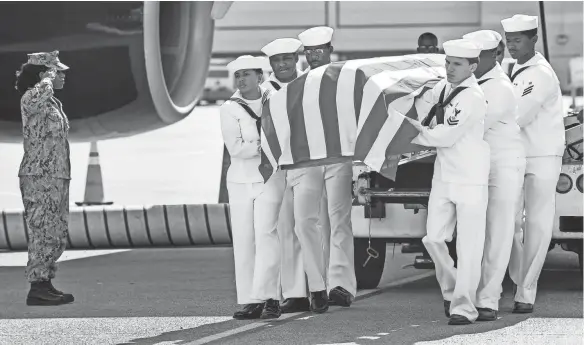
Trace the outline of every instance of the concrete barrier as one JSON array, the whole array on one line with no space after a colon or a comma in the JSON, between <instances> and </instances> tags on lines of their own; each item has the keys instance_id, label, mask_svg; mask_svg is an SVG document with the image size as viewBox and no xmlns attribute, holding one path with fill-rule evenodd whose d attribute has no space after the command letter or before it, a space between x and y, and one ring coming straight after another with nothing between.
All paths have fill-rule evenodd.
<instances>
[{"instance_id":1,"label":"concrete barrier","mask_svg":"<svg viewBox=\"0 0 584 345\"><path fill-rule=\"evenodd\" d=\"M228 204L203 204L199 205L100 206L78 207L72 207L69 216L69 232L67 240L69 249L123 248L167 247L178 246L223 245L232 243L230 216ZM8 209L2 211L0 222L0 249L7 250L27 250L28 235L22 209Z\"/></svg>"}]
</instances>

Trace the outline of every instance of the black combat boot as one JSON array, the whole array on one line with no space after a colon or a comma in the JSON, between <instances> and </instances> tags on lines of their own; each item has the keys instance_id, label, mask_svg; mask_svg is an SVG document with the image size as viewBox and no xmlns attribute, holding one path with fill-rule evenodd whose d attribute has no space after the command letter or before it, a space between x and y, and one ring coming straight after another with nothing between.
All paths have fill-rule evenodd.
<instances>
[{"instance_id":1,"label":"black combat boot","mask_svg":"<svg viewBox=\"0 0 584 345\"><path fill-rule=\"evenodd\" d=\"M50 285L49 281L40 281L32 283L27 297L26 304L30 306L53 306L71 303L73 299L69 299L62 295L53 293L50 289Z\"/></svg>"},{"instance_id":2,"label":"black combat boot","mask_svg":"<svg viewBox=\"0 0 584 345\"><path fill-rule=\"evenodd\" d=\"M62 291L56 289L52 284L52 282L50 278L49 280L49 291L53 293L53 294L60 295L64 296L64 297L67 301L72 302L74 301L74 298L72 294L63 293Z\"/></svg>"}]
</instances>

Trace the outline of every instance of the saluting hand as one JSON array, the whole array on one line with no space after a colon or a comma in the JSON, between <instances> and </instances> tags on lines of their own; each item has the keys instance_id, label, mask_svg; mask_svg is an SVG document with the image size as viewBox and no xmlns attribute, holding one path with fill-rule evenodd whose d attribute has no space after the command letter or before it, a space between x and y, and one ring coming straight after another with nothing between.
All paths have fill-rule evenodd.
<instances>
[{"instance_id":1,"label":"saluting hand","mask_svg":"<svg viewBox=\"0 0 584 345\"><path fill-rule=\"evenodd\" d=\"M45 72L41 75L41 79L48 78L49 78L52 80L56 79L57 71L55 68L51 68Z\"/></svg>"}]
</instances>

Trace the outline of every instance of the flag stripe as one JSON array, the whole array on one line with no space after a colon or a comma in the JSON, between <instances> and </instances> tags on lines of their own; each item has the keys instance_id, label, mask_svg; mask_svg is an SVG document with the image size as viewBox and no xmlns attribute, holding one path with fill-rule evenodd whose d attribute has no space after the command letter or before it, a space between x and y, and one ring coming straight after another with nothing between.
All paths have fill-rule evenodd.
<instances>
[{"instance_id":1,"label":"flag stripe","mask_svg":"<svg viewBox=\"0 0 584 345\"><path fill-rule=\"evenodd\" d=\"M401 70L399 71L384 71L369 78L363 88L364 90L363 99L360 112L360 116L358 129L358 136L361 131L361 126L364 126L368 119L370 115L386 117L387 116L386 112L378 112L372 111L373 105L377 102L377 98L380 93L388 94L394 92L400 92L402 87L401 79L408 78L413 74L412 70Z\"/></svg>"},{"instance_id":2,"label":"flag stripe","mask_svg":"<svg viewBox=\"0 0 584 345\"><path fill-rule=\"evenodd\" d=\"M364 161L368 153L371 149L377 139L378 134L387 119L387 116L371 116L366 120L362 130L359 132L355 146L354 159L357 160ZM371 111L376 114L382 113L386 113L386 108L384 99L384 95L380 94Z\"/></svg>"},{"instance_id":3,"label":"flag stripe","mask_svg":"<svg viewBox=\"0 0 584 345\"><path fill-rule=\"evenodd\" d=\"M290 129L290 154L291 152L293 162L297 162L301 160L305 157L310 157L310 151L309 151L304 111L302 106L297 106L303 104L304 88L305 83L308 73L298 78L298 79L287 85L287 100L286 108L288 111L288 117ZM280 164L284 164L282 161Z\"/></svg>"},{"instance_id":4,"label":"flag stripe","mask_svg":"<svg viewBox=\"0 0 584 345\"><path fill-rule=\"evenodd\" d=\"M273 144L278 146L278 148L271 148L275 153L280 152L280 154L276 159L279 164L291 164L292 160L290 149L291 145L290 128L290 124L288 116L287 104L288 100L288 88L284 88L272 96L269 101L271 118L278 141Z\"/></svg>"},{"instance_id":5,"label":"flag stripe","mask_svg":"<svg viewBox=\"0 0 584 345\"><path fill-rule=\"evenodd\" d=\"M324 135L324 124L322 120L320 104L319 100L321 96L320 91L321 82L326 68L318 68L308 73L305 83L303 101L302 105L304 114L304 121L309 124L306 129L309 151L309 155L301 158L304 159L321 159L327 156L325 136Z\"/></svg>"},{"instance_id":6,"label":"flag stripe","mask_svg":"<svg viewBox=\"0 0 584 345\"><path fill-rule=\"evenodd\" d=\"M355 75L354 92L354 109L357 123L361 122L360 121L361 110L364 91L363 85L366 85L368 78L363 71L362 69L357 70Z\"/></svg>"},{"instance_id":7,"label":"flag stripe","mask_svg":"<svg viewBox=\"0 0 584 345\"><path fill-rule=\"evenodd\" d=\"M401 89L403 86L402 79L409 78L407 75L411 74L411 71L395 71L394 74L396 78L400 78L397 82L391 78L389 72L383 72L376 75L370 79L364 89L368 93L364 96L365 100L373 92L368 89L380 88L384 91L378 97L374 105L370 111L362 110L362 113L367 114L367 117L361 119L362 128L358 128L358 134L356 146L355 156L363 160L366 154L372 148L380 133L384 124L387 120L388 116L388 108L386 98L393 102L393 93L397 96L403 96L405 95ZM361 108L365 108L366 102Z\"/></svg>"},{"instance_id":8,"label":"flag stripe","mask_svg":"<svg viewBox=\"0 0 584 345\"><path fill-rule=\"evenodd\" d=\"M329 65L326 69L324 73L326 77L323 77L321 81L319 103L323 126L327 157L340 157L342 153L340 135L340 122L338 117L336 101L338 79L341 69L344 64L340 65Z\"/></svg>"},{"instance_id":9,"label":"flag stripe","mask_svg":"<svg viewBox=\"0 0 584 345\"><path fill-rule=\"evenodd\" d=\"M397 172L398 164L401 158L401 154L404 153L416 152L427 149L426 147L410 143L419 133L417 129L407 121L403 121L392 140L385 151L385 160L382 166L379 170L380 174L387 178L394 180ZM413 103L410 111L405 115L410 118L417 119L418 115L415 105ZM429 88L425 87L421 93L426 92Z\"/></svg>"},{"instance_id":10,"label":"flag stripe","mask_svg":"<svg viewBox=\"0 0 584 345\"><path fill-rule=\"evenodd\" d=\"M405 121L403 116L394 110L390 110L390 114L387 119L380 128L378 135L368 151L364 160L364 163L377 171L379 171L386 159L386 155L385 154L387 147L395 136L403 121Z\"/></svg>"},{"instance_id":11,"label":"flag stripe","mask_svg":"<svg viewBox=\"0 0 584 345\"><path fill-rule=\"evenodd\" d=\"M420 149L420 146L410 143L419 133L419 132L411 123L404 119L403 121L386 147L385 154L386 157L393 155L405 153L414 152ZM406 114L407 117L414 118L411 116L417 116L416 113L415 107L412 103L411 111Z\"/></svg>"},{"instance_id":12,"label":"flag stripe","mask_svg":"<svg viewBox=\"0 0 584 345\"><path fill-rule=\"evenodd\" d=\"M266 103L263 107L262 112L262 138L261 136L262 144L262 150L269 152L269 153L271 159L269 159L277 162L282 155L281 148L279 143L278 136L273 120L271 113L270 104ZM264 141L267 145L263 145ZM268 149L264 147L268 145Z\"/></svg>"},{"instance_id":13,"label":"flag stripe","mask_svg":"<svg viewBox=\"0 0 584 345\"><path fill-rule=\"evenodd\" d=\"M387 157L382 166L378 171L382 176L391 180L395 180L400 159L401 159L401 155L394 155Z\"/></svg>"},{"instance_id":14,"label":"flag stripe","mask_svg":"<svg viewBox=\"0 0 584 345\"><path fill-rule=\"evenodd\" d=\"M338 77L337 87L336 102L338 111L339 123L339 130L341 142L341 149L343 154L351 156L354 152L354 147L356 139L358 115L355 108L356 102L355 94L357 90L363 90L358 86L357 79L357 68L367 63L368 60L354 60L345 62ZM360 108L360 97L359 99L359 110ZM337 66L335 64L330 66Z\"/></svg>"}]
</instances>

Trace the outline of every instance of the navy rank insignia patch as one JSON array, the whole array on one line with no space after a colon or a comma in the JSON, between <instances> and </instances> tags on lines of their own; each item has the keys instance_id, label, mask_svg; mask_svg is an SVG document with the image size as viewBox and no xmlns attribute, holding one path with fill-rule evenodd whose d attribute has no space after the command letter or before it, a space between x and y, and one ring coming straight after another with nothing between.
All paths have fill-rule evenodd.
<instances>
[{"instance_id":1,"label":"navy rank insignia patch","mask_svg":"<svg viewBox=\"0 0 584 345\"><path fill-rule=\"evenodd\" d=\"M461 111L461 110L458 109L456 107L454 110L454 114L449 117L448 117L447 121L448 125L453 126L454 126L458 125L459 121L459 120L457 117Z\"/></svg>"},{"instance_id":2,"label":"navy rank insignia patch","mask_svg":"<svg viewBox=\"0 0 584 345\"><path fill-rule=\"evenodd\" d=\"M522 97L523 97L531 93L534 87L533 82L529 82L528 86L523 90L523 92Z\"/></svg>"}]
</instances>

